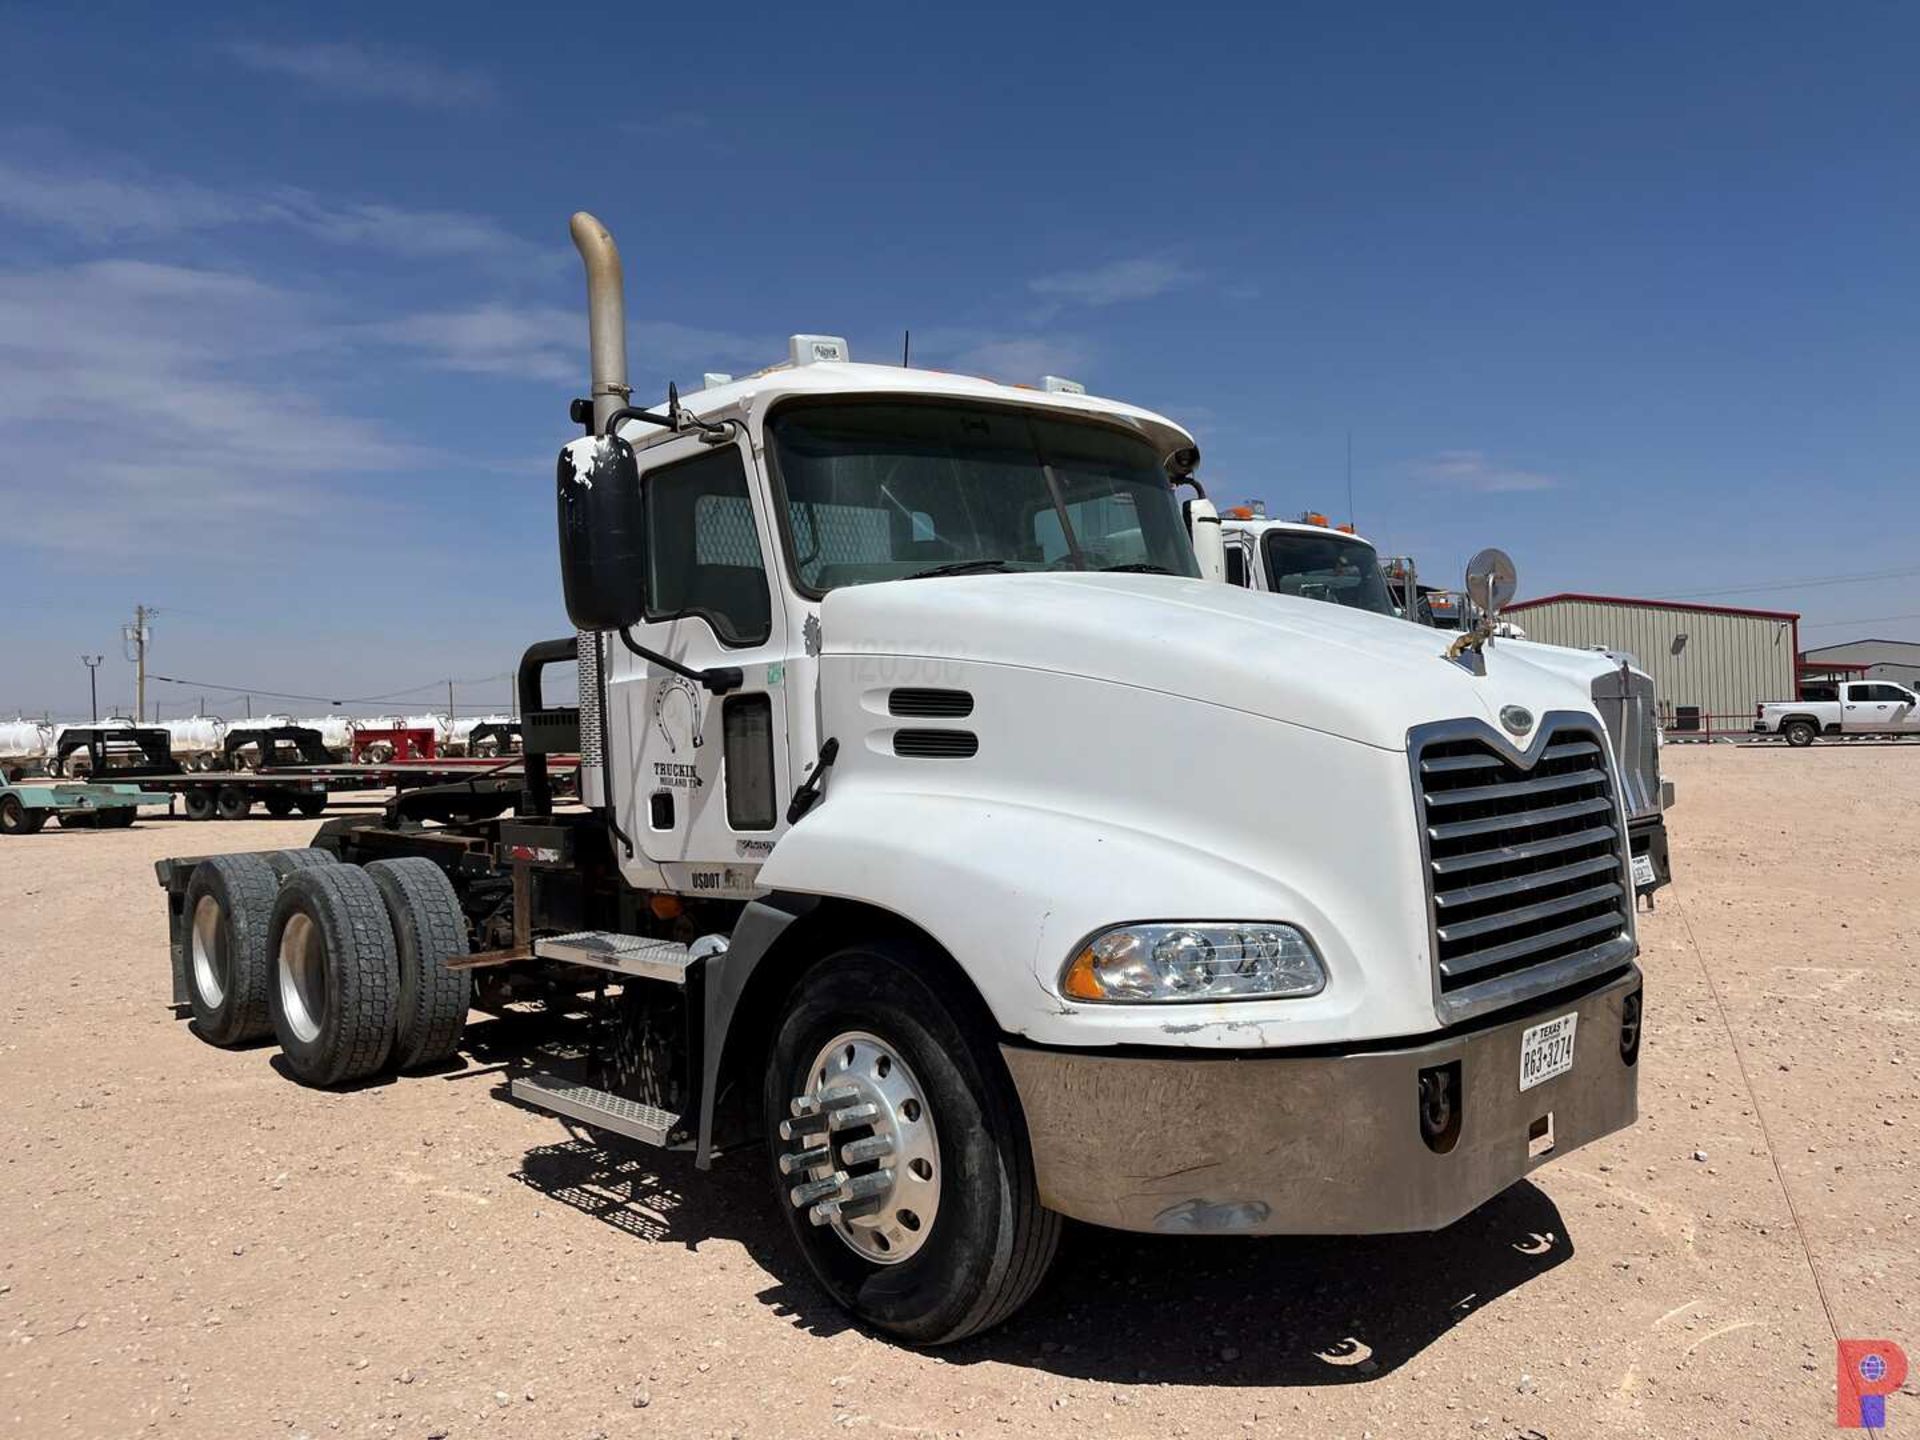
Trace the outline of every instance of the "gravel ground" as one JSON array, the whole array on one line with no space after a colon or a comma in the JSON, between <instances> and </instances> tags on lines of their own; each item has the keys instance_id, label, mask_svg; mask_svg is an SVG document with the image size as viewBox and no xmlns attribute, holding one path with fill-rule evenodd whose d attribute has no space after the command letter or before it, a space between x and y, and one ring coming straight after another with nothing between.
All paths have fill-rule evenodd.
<instances>
[{"instance_id":1,"label":"gravel ground","mask_svg":"<svg viewBox=\"0 0 1920 1440\"><path fill-rule=\"evenodd\" d=\"M305 1091L277 1073L274 1047L215 1051L169 1017L163 902L149 862L170 854L300 845L313 822L144 822L133 830L0 839L1 957L10 997L0 1052L0 1433L23 1436L718 1436L1104 1434L1401 1436L1812 1435L1831 1431L1833 1340L1814 1269L1842 1335L1892 1337L1920 1359L1920 1178L1911 1147L1920 1108L1914 917L1920 873L1920 757L1904 746L1668 750L1682 802L1670 820L1680 877L1642 927L1649 1001L1639 1126L1548 1167L1441 1235L1346 1241L1174 1241L1074 1232L1056 1276L1029 1310L995 1334L934 1355L906 1352L849 1328L791 1257L758 1169L583 1143L556 1121L503 1101L503 1064L553 1035L535 1019L479 1020L460 1067L343 1093ZM1920 1427L1920 1386L1889 1402L1893 1428Z\"/></svg>"}]
</instances>

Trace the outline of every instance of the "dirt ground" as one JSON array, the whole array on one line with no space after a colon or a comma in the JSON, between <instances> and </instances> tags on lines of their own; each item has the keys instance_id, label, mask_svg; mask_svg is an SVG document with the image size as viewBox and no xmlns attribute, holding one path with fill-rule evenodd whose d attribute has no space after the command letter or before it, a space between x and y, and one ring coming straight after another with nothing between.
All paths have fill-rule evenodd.
<instances>
[{"instance_id":1,"label":"dirt ground","mask_svg":"<svg viewBox=\"0 0 1920 1440\"><path fill-rule=\"evenodd\" d=\"M933 1355L900 1350L847 1326L790 1254L759 1168L591 1145L504 1098L505 1063L538 1039L535 1020L479 1021L460 1069L330 1094L302 1089L277 1073L273 1046L220 1052L169 1017L163 901L149 863L160 856L301 844L314 822L144 822L133 830L0 839L0 955L9 1020L0 1043L0 1435L536 1437L1084 1434L1573 1437L1827 1434L1833 1426L1833 1337L1799 1233L1802 1228L1841 1335L1895 1339L1920 1361L1920 1167L1920 955L1913 936L1920 879L1920 755L1908 746L1669 749L1677 881L1641 926L1649 993L1639 1125L1555 1163L1441 1235L1343 1241L1148 1240L1075 1231L1056 1275L1027 1312L992 1335ZM1892 1433L1920 1429L1920 1384L1889 1400Z\"/></svg>"}]
</instances>

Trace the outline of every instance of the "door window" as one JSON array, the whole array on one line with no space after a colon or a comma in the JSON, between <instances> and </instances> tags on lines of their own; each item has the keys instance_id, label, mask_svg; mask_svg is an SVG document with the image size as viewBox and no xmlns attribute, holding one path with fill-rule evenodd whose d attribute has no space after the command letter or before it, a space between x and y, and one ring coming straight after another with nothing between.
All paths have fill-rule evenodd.
<instances>
[{"instance_id":1,"label":"door window","mask_svg":"<svg viewBox=\"0 0 1920 1440\"><path fill-rule=\"evenodd\" d=\"M739 646L763 643L771 633L770 600L766 573L742 460L737 449L725 447L647 474L645 490L650 579L648 618L656 621L696 615L706 620L724 645Z\"/></svg>"},{"instance_id":2,"label":"door window","mask_svg":"<svg viewBox=\"0 0 1920 1440\"><path fill-rule=\"evenodd\" d=\"M1227 584L1245 588L1249 585L1249 576L1246 550L1238 544L1228 545L1225 551L1225 571Z\"/></svg>"}]
</instances>

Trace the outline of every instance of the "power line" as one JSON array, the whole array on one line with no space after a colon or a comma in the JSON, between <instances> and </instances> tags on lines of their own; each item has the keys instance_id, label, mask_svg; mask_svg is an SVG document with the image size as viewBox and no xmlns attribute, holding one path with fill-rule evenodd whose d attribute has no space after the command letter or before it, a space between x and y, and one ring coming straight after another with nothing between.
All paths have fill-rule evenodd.
<instances>
[{"instance_id":1,"label":"power line","mask_svg":"<svg viewBox=\"0 0 1920 1440\"><path fill-rule=\"evenodd\" d=\"M1801 629L1831 628L1920 619L1920 612L1910 612L1904 614L1886 615L1802 624Z\"/></svg>"},{"instance_id":2,"label":"power line","mask_svg":"<svg viewBox=\"0 0 1920 1440\"><path fill-rule=\"evenodd\" d=\"M284 692L260 687L238 686L153 674L146 677L155 681L224 693L313 702L340 706L377 703L398 700L449 684L473 686L509 680L510 674L502 673L463 680L435 680L404 689L363 697L338 697L297 692Z\"/></svg>"},{"instance_id":3,"label":"power line","mask_svg":"<svg viewBox=\"0 0 1920 1440\"><path fill-rule=\"evenodd\" d=\"M1679 599L1712 597L1831 586L1920 576L1920 568L1904 568L1891 570L1791 580L1768 581L1752 585L1690 591L1670 592L1670 598Z\"/></svg>"}]
</instances>

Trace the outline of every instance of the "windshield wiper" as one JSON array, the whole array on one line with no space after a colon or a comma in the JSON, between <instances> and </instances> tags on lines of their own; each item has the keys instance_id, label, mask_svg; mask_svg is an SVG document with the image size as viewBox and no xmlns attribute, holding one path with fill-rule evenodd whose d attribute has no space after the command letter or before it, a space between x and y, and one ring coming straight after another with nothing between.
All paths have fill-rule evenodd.
<instances>
[{"instance_id":1,"label":"windshield wiper","mask_svg":"<svg viewBox=\"0 0 1920 1440\"><path fill-rule=\"evenodd\" d=\"M950 562L913 572L904 578L925 578L1011 570L1010 561L994 558L980 558L969 560Z\"/></svg>"},{"instance_id":2,"label":"windshield wiper","mask_svg":"<svg viewBox=\"0 0 1920 1440\"><path fill-rule=\"evenodd\" d=\"M1146 573L1171 575L1175 573L1170 568L1150 562L1132 562L1098 567L1102 573Z\"/></svg>"}]
</instances>

